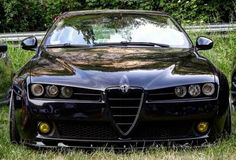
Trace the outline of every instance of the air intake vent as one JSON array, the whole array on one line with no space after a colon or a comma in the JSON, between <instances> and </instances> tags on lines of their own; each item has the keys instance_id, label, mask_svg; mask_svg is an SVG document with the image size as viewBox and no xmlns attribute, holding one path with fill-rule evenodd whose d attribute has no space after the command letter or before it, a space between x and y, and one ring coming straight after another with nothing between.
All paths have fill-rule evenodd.
<instances>
[{"instance_id":1,"label":"air intake vent","mask_svg":"<svg viewBox=\"0 0 236 160\"><path fill-rule=\"evenodd\" d=\"M115 123L117 128L119 129L121 134L125 135L129 134L135 124L139 114L142 105L143 93L143 89L137 88L129 88L128 92L127 93L123 93L121 89L119 87L115 88L107 89L106 93L107 95L107 101L110 108L111 114Z\"/></svg>"}]
</instances>

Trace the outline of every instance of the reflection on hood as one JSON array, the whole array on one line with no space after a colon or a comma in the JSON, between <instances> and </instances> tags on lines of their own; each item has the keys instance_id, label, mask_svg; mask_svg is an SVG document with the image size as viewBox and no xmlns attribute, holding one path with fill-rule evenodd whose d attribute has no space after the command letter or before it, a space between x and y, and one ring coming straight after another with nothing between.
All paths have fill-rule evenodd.
<instances>
[{"instance_id":1,"label":"reflection on hood","mask_svg":"<svg viewBox=\"0 0 236 160\"><path fill-rule=\"evenodd\" d=\"M190 50L184 49L161 49L139 48L100 48L78 49L48 49L39 59L34 61L31 72L32 78L33 81L42 82L55 82L64 84L79 85L84 87L105 88L109 86L120 85L120 81L125 77L129 81L130 85L140 86L148 88L154 86L163 85L168 83L173 85L185 83L195 83L210 82L214 81L214 74L209 64L203 59L198 59Z\"/></svg>"}]
</instances>

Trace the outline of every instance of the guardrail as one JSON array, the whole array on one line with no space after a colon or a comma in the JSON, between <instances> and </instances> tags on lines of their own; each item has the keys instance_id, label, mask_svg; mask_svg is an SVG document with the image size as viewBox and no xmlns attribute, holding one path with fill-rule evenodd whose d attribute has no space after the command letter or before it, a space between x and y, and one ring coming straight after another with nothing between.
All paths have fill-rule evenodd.
<instances>
[{"instance_id":1,"label":"guardrail","mask_svg":"<svg viewBox=\"0 0 236 160\"><path fill-rule=\"evenodd\" d=\"M236 24L212 24L208 25L204 25L188 26L184 26L184 29L188 32L198 32L215 33L225 33L233 31L236 31ZM38 32L30 32L12 33L6 33L0 34L0 42L14 42L16 43L23 40L25 38L31 36L35 36L38 40L42 40L46 32L42 31Z\"/></svg>"},{"instance_id":2,"label":"guardrail","mask_svg":"<svg viewBox=\"0 0 236 160\"><path fill-rule=\"evenodd\" d=\"M227 32L236 31L236 24L212 24L208 25L204 25L188 26L184 26L184 28L186 31L193 32L205 32L212 33L219 32L217 33Z\"/></svg>"},{"instance_id":3,"label":"guardrail","mask_svg":"<svg viewBox=\"0 0 236 160\"><path fill-rule=\"evenodd\" d=\"M30 36L35 36L38 40L42 40L44 36L47 33L43 31L39 31L41 32L29 32L13 33L6 33L0 34L0 42L17 42L21 41L26 38Z\"/></svg>"}]
</instances>

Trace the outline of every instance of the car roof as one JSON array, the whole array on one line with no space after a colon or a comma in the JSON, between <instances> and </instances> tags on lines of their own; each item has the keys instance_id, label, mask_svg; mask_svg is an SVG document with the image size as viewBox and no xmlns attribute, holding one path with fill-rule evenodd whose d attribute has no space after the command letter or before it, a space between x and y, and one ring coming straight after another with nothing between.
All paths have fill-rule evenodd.
<instances>
[{"instance_id":1,"label":"car roof","mask_svg":"<svg viewBox=\"0 0 236 160\"><path fill-rule=\"evenodd\" d=\"M58 16L62 18L69 17L70 17L82 15L101 14L111 14L115 13L115 14L119 13L134 14L141 14L158 15L169 16L168 14L160 11L156 11L140 10L128 10L116 9L110 10L110 9L108 10L90 10L74 11L66 12L64 13L60 16Z\"/></svg>"}]
</instances>

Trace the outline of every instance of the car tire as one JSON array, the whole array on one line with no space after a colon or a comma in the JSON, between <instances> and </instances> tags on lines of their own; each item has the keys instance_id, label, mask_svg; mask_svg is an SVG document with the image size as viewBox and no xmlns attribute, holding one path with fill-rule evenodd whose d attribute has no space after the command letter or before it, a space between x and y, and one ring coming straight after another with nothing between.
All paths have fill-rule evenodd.
<instances>
[{"instance_id":1,"label":"car tire","mask_svg":"<svg viewBox=\"0 0 236 160\"><path fill-rule=\"evenodd\" d=\"M9 126L10 138L10 142L14 144L20 144L20 136L18 130L16 126L16 117L15 113L14 98L13 91L12 91L10 99L9 108Z\"/></svg>"},{"instance_id":2,"label":"car tire","mask_svg":"<svg viewBox=\"0 0 236 160\"><path fill-rule=\"evenodd\" d=\"M224 126L224 130L223 133L224 131L224 136L229 136L231 134L232 130L232 120L231 113L231 109L230 106L227 112L226 118Z\"/></svg>"}]
</instances>

